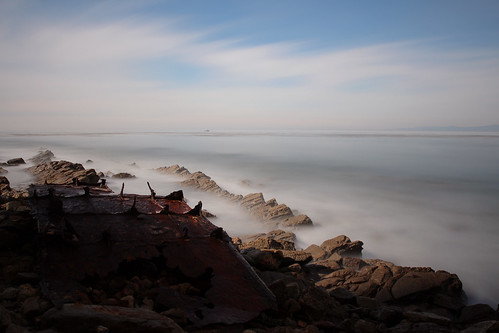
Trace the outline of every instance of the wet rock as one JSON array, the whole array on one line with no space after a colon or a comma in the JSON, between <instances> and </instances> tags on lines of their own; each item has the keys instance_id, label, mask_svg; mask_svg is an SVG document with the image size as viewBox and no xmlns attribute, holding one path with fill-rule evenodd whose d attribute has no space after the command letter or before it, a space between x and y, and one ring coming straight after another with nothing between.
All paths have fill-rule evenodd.
<instances>
[{"instance_id":1,"label":"wet rock","mask_svg":"<svg viewBox=\"0 0 499 333\"><path fill-rule=\"evenodd\" d=\"M15 158L11 159L7 161L7 165L12 166L17 166L21 164L26 164L26 163L23 158Z\"/></svg>"},{"instance_id":2,"label":"wet rock","mask_svg":"<svg viewBox=\"0 0 499 333\"><path fill-rule=\"evenodd\" d=\"M343 256L360 256L362 250L363 242L357 241L352 242L346 235L341 235L334 238L324 241L320 246L324 251L330 254L337 253Z\"/></svg>"},{"instance_id":3,"label":"wet rock","mask_svg":"<svg viewBox=\"0 0 499 333\"><path fill-rule=\"evenodd\" d=\"M112 178L125 179L135 178L135 175L133 175L129 173L124 172L122 173L113 174L112 177Z\"/></svg>"},{"instance_id":4,"label":"wet rock","mask_svg":"<svg viewBox=\"0 0 499 333\"><path fill-rule=\"evenodd\" d=\"M72 184L75 177L80 183L95 184L99 182L99 178L94 169L90 169L86 170L81 164L64 161L55 161L42 164L26 169L36 177L38 183L43 183L45 182L55 184Z\"/></svg>"},{"instance_id":5,"label":"wet rock","mask_svg":"<svg viewBox=\"0 0 499 333\"><path fill-rule=\"evenodd\" d=\"M4 169L5 168L0 167L0 174L3 174L8 173L8 170Z\"/></svg>"},{"instance_id":6,"label":"wet rock","mask_svg":"<svg viewBox=\"0 0 499 333\"><path fill-rule=\"evenodd\" d=\"M93 160L89 159L85 162L89 164L93 163Z\"/></svg>"},{"instance_id":7,"label":"wet rock","mask_svg":"<svg viewBox=\"0 0 499 333\"><path fill-rule=\"evenodd\" d=\"M39 153L31 158L29 160L35 164L36 165L40 164L45 163L51 162L54 157L55 157L53 153L49 150L44 150L46 151L39 151Z\"/></svg>"},{"instance_id":8,"label":"wet rock","mask_svg":"<svg viewBox=\"0 0 499 333\"><path fill-rule=\"evenodd\" d=\"M53 327L60 331L83 332L95 332L98 326L103 326L108 328L112 332L121 332L125 333L140 332L185 332L171 319L152 311L138 308L128 308L112 306L86 305L76 304L65 304L59 309L53 308L42 315L42 321L44 328Z\"/></svg>"}]
</instances>

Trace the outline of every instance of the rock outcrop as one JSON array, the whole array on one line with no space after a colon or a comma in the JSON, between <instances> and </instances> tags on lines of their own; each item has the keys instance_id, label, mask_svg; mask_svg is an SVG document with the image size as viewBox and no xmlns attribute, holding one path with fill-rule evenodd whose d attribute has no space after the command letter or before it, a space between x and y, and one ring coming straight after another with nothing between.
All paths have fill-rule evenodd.
<instances>
[{"instance_id":1,"label":"rock outcrop","mask_svg":"<svg viewBox=\"0 0 499 333\"><path fill-rule=\"evenodd\" d=\"M81 164L64 161L52 161L54 162L44 163L28 168L27 171L33 174L36 178L38 183L41 183L72 184L76 178L79 183L88 184L94 184L98 183L100 177L96 173L94 169L85 169Z\"/></svg>"},{"instance_id":2,"label":"rock outcrop","mask_svg":"<svg viewBox=\"0 0 499 333\"><path fill-rule=\"evenodd\" d=\"M124 172L122 173L113 174L112 177L112 178L125 179L135 178L135 175L133 175L129 173Z\"/></svg>"},{"instance_id":3,"label":"rock outcrop","mask_svg":"<svg viewBox=\"0 0 499 333\"><path fill-rule=\"evenodd\" d=\"M244 208L248 210L249 214L264 222L268 229L282 228L291 229L304 226L309 226L313 225L312 220L306 215L299 215L295 216L292 210L287 205L278 203L276 199L271 199L266 202L262 193L250 193L245 196L233 194L222 188L210 177L200 171L192 173L184 167L177 165L173 165L156 169L159 172L166 174L179 176L184 179L181 184L200 190L216 194L228 200L238 203Z\"/></svg>"},{"instance_id":4,"label":"rock outcrop","mask_svg":"<svg viewBox=\"0 0 499 333\"><path fill-rule=\"evenodd\" d=\"M55 157L53 153L49 150L44 150L46 151L39 151L39 153L33 157L28 160L34 163L32 164L39 165L37 164L47 163L51 162L54 157Z\"/></svg>"}]
</instances>

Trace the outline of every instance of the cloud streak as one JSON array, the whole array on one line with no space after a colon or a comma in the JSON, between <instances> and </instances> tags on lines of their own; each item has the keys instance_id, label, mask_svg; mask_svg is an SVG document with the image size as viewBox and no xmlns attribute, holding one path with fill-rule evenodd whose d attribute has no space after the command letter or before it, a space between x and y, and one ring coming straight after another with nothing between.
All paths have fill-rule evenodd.
<instances>
[{"instance_id":1,"label":"cloud streak","mask_svg":"<svg viewBox=\"0 0 499 333\"><path fill-rule=\"evenodd\" d=\"M214 39L210 32L180 29L176 18L120 17L97 22L87 15L79 15L77 25L70 19L55 22L41 19L33 20L28 16L2 24L0 34L0 116L3 120L0 130L40 131L40 123L48 131L59 131L62 123L67 132L82 127L99 131L104 127L119 130L170 130L184 128L244 128L253 127L276 128L378 128L429 125L498 123L496 88L499 83L499 59L497 50L443 50L430 41L407 41L336 50L307 50L307 41L292 43L288 42L243 46L240 40ZM175 64L183 64L179 71L153 76L140 69L153 62L159 71ZM203 72L194 78L185 79L183 71L187 68ZM3 11L18 12L10 2ZM14 29L22 24L22 31Z\"/></svg>"}]
</instances>

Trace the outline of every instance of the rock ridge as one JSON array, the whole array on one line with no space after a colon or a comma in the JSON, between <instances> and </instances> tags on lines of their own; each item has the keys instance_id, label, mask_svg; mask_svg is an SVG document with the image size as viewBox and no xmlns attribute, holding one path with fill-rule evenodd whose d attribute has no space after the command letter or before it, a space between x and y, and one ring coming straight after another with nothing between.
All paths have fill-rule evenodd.
<instances>
[{"instance_id":1,"label":"rock ridge","mask_svg":"<svg viewBox=\"0 0 499 333\"><path fill-rule=\"evenodd\" d=\"M312 226L314 222L305 214L295 215L289 206L283 203L279 204L275 198L265 201L263 193L251 193L244 196L232 193L222 188L206 174L200 171L192 173L185 167L176 164L171 166L161 167L155 170L161 173L178 176L184 180L180 184L187 186L203 191L213 193L230 201L238 204L242 207L247 210L250 215L263 222L265 226L271 229L281 228L288 229L292 229L304 226Z\"/></svg>"}]
</instances>

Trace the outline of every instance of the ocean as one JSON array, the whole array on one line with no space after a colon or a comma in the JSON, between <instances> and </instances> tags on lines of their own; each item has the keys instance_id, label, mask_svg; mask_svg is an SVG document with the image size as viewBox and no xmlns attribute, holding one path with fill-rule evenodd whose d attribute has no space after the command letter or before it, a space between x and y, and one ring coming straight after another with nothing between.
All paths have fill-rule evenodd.
<instances>
[{"instance_id":1,"label":"ocean","mask_svg":"<svg viewBox=\"0 0 499 333\"><path fill-rule=\"evenodd\" d=\"M210 176L222 187L236 194L262 192L266 200L273 198L288 205L296 213L307 214L316 226L296 231L299 248L343 234L364 242L363 257L378 258L404 266L425 266L458 274L471 303L487 303L495 307L499 302L499 267L497 257L499 250L499 133L415 132L380 131L376 132L301 131L214 131L186 132L39 135L33 134L0 134L0 162L16 157L31 158L41 149L50 149L57 158L82 163L85 167L104 172L127 172L137 175L135 179L125 180L125 193L148 193L147 180L160 196L181 188L176 177L158 174L152 169L173 164L183 165L192 172L200 170ZM211 222L223 227L232 237L264 231L260 223L253 220L238 207L214 195L183 188L191 207L201 199L204 208L217 215ZM24 187L33 180L20 167L9 167L6 175L14 187ZM109 186L119 192L122 180L109 179Z\"/></svg>"}]
</instances>

